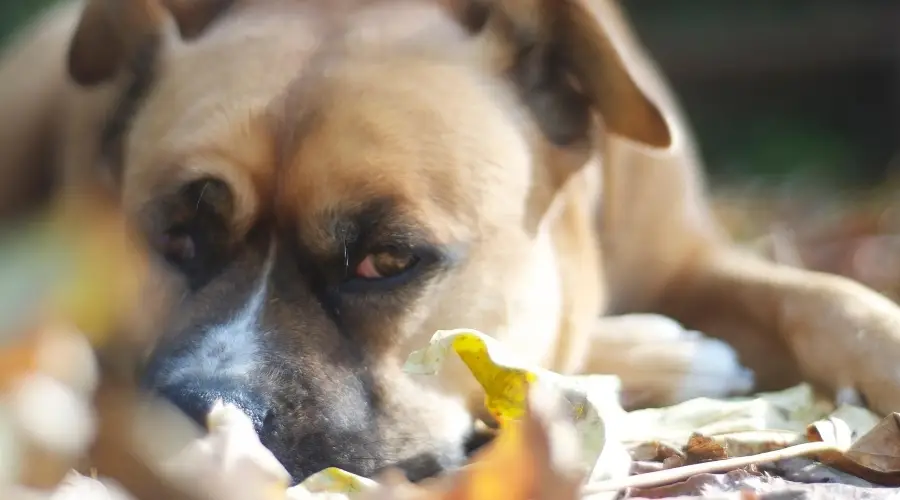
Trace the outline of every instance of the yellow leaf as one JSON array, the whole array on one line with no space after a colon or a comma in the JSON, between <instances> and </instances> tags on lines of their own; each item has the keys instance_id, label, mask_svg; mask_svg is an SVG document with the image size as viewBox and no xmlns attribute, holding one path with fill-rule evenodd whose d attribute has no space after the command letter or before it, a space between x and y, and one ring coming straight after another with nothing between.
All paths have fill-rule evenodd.
<instances>
[{"instance_id":1,"label":"yellow leaf","mask_svg":"<svg viewBox=\"0 0 900 500\"><path fill-rule=\"evenodd\" d=\"M300 484L296 489L310 493L333 493L340 494L357 493L371 490L378 485L376 482L370 479L362 477L335 467L331 467L323 470L309 477Z\"/></svg>"},{"instance_id":2,"label":"yellow leaf","mask_svg":"<svg viewBox=\"0 0 900 500\"><path fill-rule=\"evenodd\" d=\"M561 392L569 404L568 413L574 422L580 441L584 466L594 480L626 475L629 460L624 447L614 439L616 433L609 429L624 417L624 411L619 404L619 381L617 377L597 375L585 376L565 376L537 367L529 367L519 361L495 339L478 331L466 329L440 331L436 332L427 347L410 354L403 369L409 373L434 375L439 372L446 356L451 352L457 354L485 391L485 406L504 428L525 415L528 391L538 381Z\"/></svg>"}]
</instances>

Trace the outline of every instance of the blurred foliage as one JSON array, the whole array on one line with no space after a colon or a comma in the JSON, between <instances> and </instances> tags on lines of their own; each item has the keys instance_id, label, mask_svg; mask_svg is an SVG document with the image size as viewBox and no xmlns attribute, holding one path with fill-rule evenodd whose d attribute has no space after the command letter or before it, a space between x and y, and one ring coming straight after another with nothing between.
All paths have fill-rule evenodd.
<instances>
[{"instance_id":1,"label":"blurred foliage","mask_svg":"<svg viewBox=\"0 0 900 500\"><path fill-rule=\"evenodd\" d=\"M45 8L56 3L57 0L28 0L26 1L8 1L0 3L0 40L5 40L21 26L33 19L36 14Z\"/></svg>"}]
</instances>

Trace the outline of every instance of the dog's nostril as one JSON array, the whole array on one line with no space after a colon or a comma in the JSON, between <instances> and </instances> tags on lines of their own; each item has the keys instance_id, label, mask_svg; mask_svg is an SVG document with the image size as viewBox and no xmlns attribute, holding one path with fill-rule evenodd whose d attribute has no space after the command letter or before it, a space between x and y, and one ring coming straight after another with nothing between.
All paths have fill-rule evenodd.
<instances>
[{"instance_id":1,"label":"dog's nostril","mask_svg":"<svg viewBox=\"0 0 900 500\"><path fill-rule=\"evenodd\" d=\"M262 421L262 424L258 431L259 434L269 434L274 431L275 421L275 413L270 408L266 413Z\"/></svg>"},{"instance_id":2,"label":"dog's nostril","mask_svg":"<svg viewBox=\"0 0 900 500\"><path fill-rule=\"evenodd\" d=\"M172 403L187 416L204 428L207 426L207 418L214 405L218 401L233 405L245 413L251 420L257 432L261 432L267 421L272 418L272 414L264 400L259 394L252 392L241 386L217 380L202 383L180 384L166 386L158 389L157 393Z\"/></svg>"},{"instance_id":3,"label":"dog's nostril","mask_svg":"<svg viewBox=\"0 0 900 500\"><path fill-rule=\"evenodd\" d=\"M203 428L207 427L207 417L213 405L214 400L211 401L200 393L186 387L170 386L158 390L157 392Z\"/></svg>"}]
</instances>

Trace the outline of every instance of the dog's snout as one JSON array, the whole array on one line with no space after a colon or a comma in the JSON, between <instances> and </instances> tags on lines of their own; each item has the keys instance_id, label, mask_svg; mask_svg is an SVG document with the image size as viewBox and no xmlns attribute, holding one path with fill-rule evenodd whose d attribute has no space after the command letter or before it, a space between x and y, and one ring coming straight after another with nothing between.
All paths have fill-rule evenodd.
<instances>
[{"instance_id":1,"label":"dog's snout","mask_svg":"<svg viewBox=\"0 0 900 500\"><path fill-rule=\"evenodd\" d=\"M253 423L257 433L261 432L265 423L271 416L271 409L265 398L234 381L219 379L195 380L189 382L167 385L155 390L158 394L176 406L179 410L205 428L207 424L207 417L217 401L233 405L247 414Z\"/></svg>"}]
</instances>

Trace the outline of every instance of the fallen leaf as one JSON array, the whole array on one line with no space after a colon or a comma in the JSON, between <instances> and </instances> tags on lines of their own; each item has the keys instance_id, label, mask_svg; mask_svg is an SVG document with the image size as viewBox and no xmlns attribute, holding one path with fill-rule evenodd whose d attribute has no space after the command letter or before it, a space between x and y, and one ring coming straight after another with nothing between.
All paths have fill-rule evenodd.
<instances>
[{"instance_id":1,"label":"fallen leaf","mask_svg":"<svg viewBox=\"0 0 900 500\"><path fill-rule=\"evenodd\" d=\"M671 456L664 459L662 463L664 469L669 469L681 467L686 465L686 458L682 456Z\"/></svg>"},{"instance_id":2,"label":"fallen leaf","mask_svg":"<svg viewBox=\"0 0 900 500\"><path fill-rule=\"evenodd\" d=\"M684 447L692 435L696 433L718 440L723 445L738 441L743 437L759 440L760 433L777 432L768 436L784 444L795 444L802 439L809 424L830 414L835 409L832 404L817 397L810 385L802 384L779 392L763 393L751 398L732 398L725 400L706 398L696 398L671 407L646 409L629 412L625 418L624 433L620 439L628 445L649 441L660 441L675 447ZM757 442L754 451L765 451L764 443Z\"/></svg>"},{"instance_id":3,"label":"fallen leaf","mask_svg":"<svg viewBox=\"0 0 900 500\"><path fill-rule=\"evenodd\" d=\"M729 456L725 448L714 439L695 433L689 439L685 449L685 464L689 464L705 462L725 459Z\"/></svg>"},{"instance_id":4,"label":"fallen leaf","mask_svg":"<svg viewBox=\"0 0 900 500\"><path fill-rule=\"evenodd\" d=\"M834 444L837 450L820 455L820 460L834 467L866 479L877 484L900 486L900 414L894 413L884 418L863 435L859 436L846 421L834 415L826 419L816 422L809 426L808 436L811 441L820 441ZM852 412L857 418L856 423L864 428L871 422L867 419L860 421L857 412Z\"/></svg>"},{"instance_id":5,"label":"fallen leaf","mask_svg":"<svg viewBox=\"0 0 900 500\"><path fill-rule=\"evenodd\" d=\"M813 423L807 430L807 435L812 431L818 432L818 437L812 435L812 439L825 440L831 439L838 446L848 446L877 426L883 419L867 409L847 404L843 404L824 419Z\"/></svg>"},{"instance_id":6,"label":"fallen leaf","mask_svg":"<svg viewBox=\"0 0 900 500\"><path fill-rule=\"evenodd\" d=\"M400 470L389 469L377 478L378 487L357 496L354 500L442 500L448 488L449 478L445 478L427 480L419 484L411 484ZM300 500L313 499L312 495L296 498L290 496L289 500ZM315 497L315 500L332 500L331 498L321 497ZM334 500L338 500L336 496Z\"/></svg>"},{"instance_id":7,"label":"fallen leaf","mask_svg":"<svg viewBox=\"0 0 900 500\"><path fill-rule=\"evenodd\" d=\"M191 443L177 455L168 459L161 466L167 478L200 496L217 500L272 500L284 498L290 482L290 475L269 450L261 444L249 417L233 405L216 402L207 418L208 434Z\"/></svg>"},{"instance_id":8,"label":"fallen leaf","mask_svg":"<svg viewBox=\"0 0 900 500\"><path fill-rule=\"evenodd\" d=\"M632 475L645 474L643 473L655 472L661 470L665 468L665 464L661 462L653 461L633 461L630 472Z\"/></svg>"},{"instance_id":9,"label":"fallen leaf","mask_svg":"<svg viewBox=\"0 0 900 500\"><path fill-rule=\"evenodd\" d=\"M865 487L875 487L876 485L859 477L844 472L814 460L805 458L791 458L771 463L757 465L760 471L789 481L805 483L837 483Z\"/></svg>"},{"instance_id":10,"label":"fallen leaf","mask_svg":"<svg viewBox=\"0 0 900 500\"><path fill-rule=\"evenodd\" d=\"M849 448L853 442L853 434L851 428L843 419L830 416L822 420L817 421L810 425L807 432L810 441L821 441L833 444L838 449L845 450Z\"/></svg>"},{"instance_id":11,"label":"fallen leaf","mask_svg":"<svg viewBox=\"0 0 900 500\"><path fill-rule=\"evenodd\" d=\"M624 498L631 499L649 499L654 498L712 500L718 499L801 500L884 500L897 498L897 491L893 489L864 487L842 484L813 484L794 482L775 477L750 473L744 470L737 470L723 474L700 474L678 483L651 488L630 490Z\"/></svg>"},{"instance_id":12,"label":"fallen leaf","mask_svg":"<svg viewBox=\"0 0 900 500\"><path fill-rule=\"evenodd\" d=\"M894 413L887 416L874 428L855 442L844 455L846 459L864 468L865 472L858 475L876 483L894 486L900 486L900 414Z\"/></svg>"},{"instance_id":13,"label":"fallen leaf","mask_svg":"<svg viewBox=\"0 0 900 500\"><path fill-rule=\"evenodd\" d=\"M438 373L446 357L456 352L484 389L486 406L502 427L522 418L525 412L527 396L530 387L539 382L560 391L568 402L568 412L573 419L580 441L583 466L593 480L627 476L630 466L630 457L622 444L614 438L623 432L625 413L619 403L619 381L617 377L599 375L566 377L538 367L528 367L521 363L495 339L474 330L461 329L436 332L427 347L410 354L403 369L409 373L431 375Z\"/></svg>"},{"instance_id":14,"label":"fallen leaf","mask_svg":"<svg viewBox=\"0 0 900 500\"><path fill-rule=\"evenodd\" d=\"M633 488L627 491L625 498L665 498L681 496L702 496L710 494L714 488L716 494L720 494L733 491L739 491L743 488L755 488L758 476L742 469L723 474L699 474L677 483L661 486L646 488Z\"/></svg>"},{"instance_id":15,"label":"fallen leaf","mask_svg":"<svg viewBox=\"0 0 900 500\"><path fill-rule=\"evenodd\" d=\"M451 487L441 500L491 500L501 498L511 500L574 500L578 498L581 485L585 477L584 471L580 466L578 437L567 411L561 407L560 398L553 402L555 390L551 387L538 384L529 390L528 404L521 420L508 422L501 430L496 440L474 456L470 464L455 478Z\"/></svg>"},{"instance_id":16,"label":"fallen leaf","mask_svg":"<svg viewBox=\"0 0 900 500\"><path fill-rule=\"evenodd\" d=\"M656 441L649 441L631 448L629 451L633 460L654 461L661 461L673 456L684 458L684 452L679 449L662 442Z\"/></svg>"},{"instance_id":17,"label":"fallen leaf","mask_svg":"<svg viewBox=\"0 0 900 500\"><path fill-rule=\"evenodd\" d=\"M8 492L8 496L3 497L12 500L136 500L120 486L110 481L103 481L83 476L73 471L67 475L54 491L45 491L23 488L17 488Z\"/></svg>"},{"instance_id":18,"label":"fallen leaf","mask_svg":"<svg viewBox=\"0 0 900 500\"><path fill-rule=\"evenodd\" d=\"M760 463L772 462L794 457L810 456L835 449L829 444L822 442L814 442L797 445L787 448L747 457L737 457L707 462L693 464L632 476L626 478L600 481L587 484L584 489L585 494L593 495L605 492L616 491L627 488L646 488L670 484L685 480L696 475L733 470L754 466Z\"/></svg>"},{"instance_id":19,"label":"fallen leaf","mask_svg":"<svg viewBox=\"0 0 900 500\"><path fill-rule=\"evenodd\" d=\"M803 436L796 432L771 430L761 430L730 433L714 436L713 439L727 449L730 456L744 456L757 454L784 448L805 442Z\"/></svg>"},{"instance_id":20,"label":"fallen leaf","mask_svg":"<svg viewBox=\"0 0 900 500\"><path fill-rule=\"evenodd\" d=\"M375 481L333 467L321 471L307 478L299 485L288 490L288 496L292 499L302 493L309 494L333 494L334 498L345 497L352 493L356 493L373 490L377 485ZM321 498L318 496L309 496L309 498Z\"/></svg>"}]
</instances>

